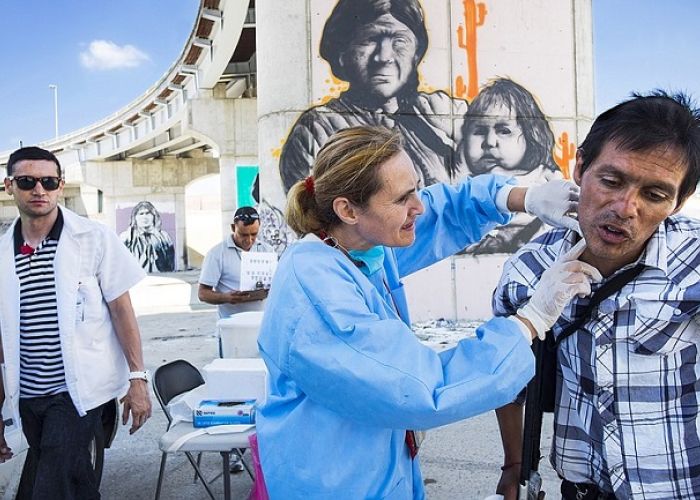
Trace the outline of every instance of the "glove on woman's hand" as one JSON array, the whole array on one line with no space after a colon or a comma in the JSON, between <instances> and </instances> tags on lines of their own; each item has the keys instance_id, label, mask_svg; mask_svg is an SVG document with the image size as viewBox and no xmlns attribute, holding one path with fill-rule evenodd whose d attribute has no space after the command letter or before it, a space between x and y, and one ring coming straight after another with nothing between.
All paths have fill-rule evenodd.
<instances>
[{"instance_id":1,"label":"glove on woman's hand","mask_svg":"<svg viewBox=\"0 0 700 500\"><path fill-rule=\"evenodd\" d=\"M537 217L545 223L557 227L568 228L580 233L578 221L568 213L577 212L580 188L571 181L557 179L535 186L529 187L525 195L524 202L525 211L529 214Z\"/></svg>"},{"instance_id":2,"label":"glove on woman's hand","mask_svg":"<svg viewBox=\"0 0 700 500\"><path fill-rule=\"evenodd\" d=\"M528 320L536 330L538 338L544 340L546 331L552 327L561 314L564 308L576 294L581 297L591 294L591 282L600 282L603 278L599 271L589 264L576 260L584 250L586 245L585 240L581 240L543 273L530 300L517 311L517 315Z\"/></svg>"}]
</instances>

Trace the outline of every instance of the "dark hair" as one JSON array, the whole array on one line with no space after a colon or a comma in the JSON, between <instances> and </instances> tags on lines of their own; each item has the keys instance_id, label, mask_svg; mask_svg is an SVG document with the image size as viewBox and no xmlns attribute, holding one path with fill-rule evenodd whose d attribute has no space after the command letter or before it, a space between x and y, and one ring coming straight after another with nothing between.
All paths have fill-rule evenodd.
<instances>
[{"instance_id":1,"label":"dark hair","mask_svg":"<svg viewBox=\"0 0 700 500\"><path fill-rule=\"evenodd\" d=\"M11 154L8 160L7 167L7 175L8 177L12 176L15 164L25 160L45 160L54 162L57 165L58 177L61 177L61 166L56 156L49 151L35 146L30 146L18 149Z\"/></svg>"},{"instance_id":2,"label":"dark hair","mask_svg":"<svg viewBox=\"0 0 700 500\"><path fill-rule=\"evenodd\" d=\"M517 83L507 78L499 78L493 80L483 87L470 105L466 114L463 129L463 137L466 138L472 118L489 116L489 108L495 105L502 104L511 110L522 130L526 143L525 154L521 162L524 170L531 171L541 165L551 170L557 170L552 157L555 142L553 133L545 116L533 95L526 89ZM484 172L474 172L475 175Z\"/></svg>"},{"instance_id":3,"label":"dark hair","mask_svg":"<svg viewBox=\"0 0 700 500\"><path fill-rule=\"evenodd\" d=\"M379 174L380 166L403 150L402 138L399 132L383 127L362 126L343 129L333 134L320 150L312 166L313 180L300 180L290 188L285 216L288 224L299 236L328 230L342 223L333 207L334 200L339 197L344 197L360 208L366 208L371 197L382 188L382 180Z\"/></svg>"},{"instance_id":4,"label":"dark hair","mask_svg":"<svg viewBox=\"0 0 700 500\"><path fill-rule=\"evenodd\" d=\"M332 73L341 80L347 81L347 76L340 62L340 57L349 47L358 27L371 23L383 15L390 14L397 20L407 26L414 34L417 40L416 59L411 78L406 86L410 92L417 92L418 82L417 66L424 56L428 46L428 35L421 6L417 0L339 0L326 22L322 34L319 53L330 65Z\"/></svg>"},{"instance_id":5,"label":"dark hair","mask_svg":"<svg viewBox=\"0 0 700 500\"><path fill-rule=\"evenodd\" d=\"M137 227L136 220L136 216L141 209L145 209L153 215L153 227L160 232L161 228L162 222L160 214L152 203L144 200L136 204L133 208L130 215L130 227L132 231Z\"/></svg>"},{"instance_id":6,"label":"dark hair","mask_svg":"<svg viewBox=\"0 0 700 500\"><path fill-rule=\"evenodd\" d=\"M581 173L585 172L589 165L596 160L606 143L614 142L618 148L624 151L647 151L661 146L677 149L685 161L687 170L679 190L678 204L682 203L687 197L693 193L700 178L700 111L695 105L691 97L681 92L670 94L665 91L657 89L646 95L635 93L627 100L602 113L597 117L579 150L582 160Z\"/></svg>"},{"instance_id":7,"label":"dark hair","mask_svg":"<svg viewBox=\"0 0 700 500\"><path fill-rule=\"evenodd\" d=\"M248 206L240 207L235 211L233 221L235 223L241 221L245 227L251 225L260 219L259 214L255 208Z\"/></svg>"}]
</instances>

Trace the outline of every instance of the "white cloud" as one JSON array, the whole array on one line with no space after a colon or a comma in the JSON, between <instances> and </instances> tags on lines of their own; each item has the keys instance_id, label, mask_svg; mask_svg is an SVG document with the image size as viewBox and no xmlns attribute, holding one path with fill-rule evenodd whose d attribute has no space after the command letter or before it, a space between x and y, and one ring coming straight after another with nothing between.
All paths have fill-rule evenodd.
<instances>
[{"instance_id":1,"label":"white cloud","mask_svg":"<svg viewBox=\"0 0 700 500\"><path fill-rule=\"evenodd\" d=\"M89 45L88 49L80 53L80 60L82 65L88 69L101 70L106 70L138 67L142 63L149 60L148 55L132 45L128 45L120 46L108 40L94 40Z\"/></svg>"}]
</instances>

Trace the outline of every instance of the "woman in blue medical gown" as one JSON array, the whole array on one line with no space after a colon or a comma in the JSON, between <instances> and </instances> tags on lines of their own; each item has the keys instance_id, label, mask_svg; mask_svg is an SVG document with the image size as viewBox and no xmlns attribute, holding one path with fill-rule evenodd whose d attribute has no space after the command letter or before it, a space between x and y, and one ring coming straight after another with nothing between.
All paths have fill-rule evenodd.
<instances>
[{"instance_id":1,"label":"woman in blue medical gown","mask_svg":"<svg viewBox=\"0 0 700 500\"><path fill-rule=\"evenodd\" d=\"M301 238L282 255L270 292L259 339L260 352L269 370L269 400L258 410L257 429L261 463L270 499L309 499L424 498L424 490L412 429L425 429L457 421L510 403L534 374L534 361L530 346L537 319L517 316L490 319L477 330L476 338L464 338L454 348L438 353L420 343L413 335L401 278L460 251L498 225L508 223L511 211L525 209L550 223L569 226L575 222L564 215L576 207L576 188L561 180L530 189L514 187L508 178L486 175L470 178L455 186L436 184L419 191L415 170L397 132L375 127L356 127L337 132L321 149L313 167L313 175L291 187L286 215L288 224Z\"/></svg>"}]
</instances>

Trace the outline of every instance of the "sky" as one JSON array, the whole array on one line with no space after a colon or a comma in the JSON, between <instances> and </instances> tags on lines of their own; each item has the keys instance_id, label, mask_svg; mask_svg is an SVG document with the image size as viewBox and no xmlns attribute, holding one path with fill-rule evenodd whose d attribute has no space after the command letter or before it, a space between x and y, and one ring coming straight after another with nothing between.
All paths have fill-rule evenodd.
<instances>
[{"instance_id":1,"label":"sky","mask_svg":"<svg viewBox=\"0 0 700 500\"><path fill-rule=\"evenodd\" d=\"M69 133L106 118L139 97L162 77L179 56L193 28L200 0L0 0L0 59L4 67L0 79L0 151L17 149L20 139L25 146L54 138L54 92L48 85L57 85L59 134Z\"/></svg>"},{"instance_id":2,"label":"sky","mask_svg":"<svg viewBox=\"0 0 700 500\"><path fill-rule=\"evenodd\" d=\"M65 134L99 121L132 102L161 78L180 54L192 30L199 0L4 0L0 0L0 43L4 70L0 79L0 151L10 150L50 139L54 137L54 92L48 85L57 85L59 134ZM700 45L700 31L696 28L700 15L700 1L690 0L593 0L593 25L596 110L600 112L625 98L632 91L645 91L657 87L689 91L700 101L700 65L696 55Z\"/></svg>"},{"instance_id":3,"label":"sky","mask_svg":"<svg viewBox=\"0 0 700 500\"><path fill-rule=\"evenodd\" d=\"M700 30L697 25L700 18L700 3L696 0L593 0L594 69L597 113L601 112L627 97L631 91L645 92L656 87L675 90L682 90L691 93L700 104L700 66L697 53L700 48Z\"/></svg>"}]
</instances>

